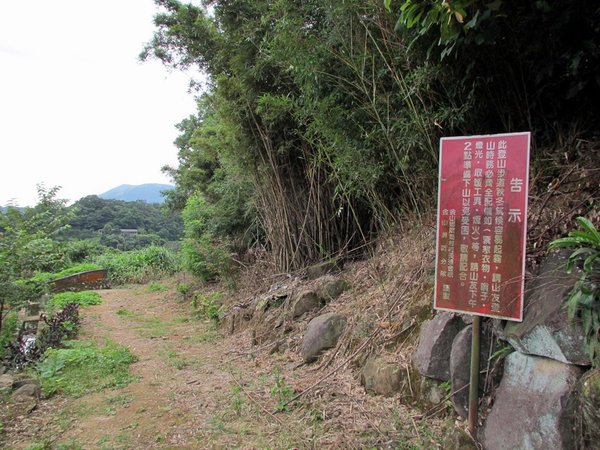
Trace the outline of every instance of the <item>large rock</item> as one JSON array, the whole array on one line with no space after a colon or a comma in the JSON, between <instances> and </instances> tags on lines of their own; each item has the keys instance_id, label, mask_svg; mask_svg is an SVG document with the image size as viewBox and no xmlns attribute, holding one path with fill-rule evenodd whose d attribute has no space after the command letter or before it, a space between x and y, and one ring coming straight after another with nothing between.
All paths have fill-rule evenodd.
<instances>
[{"instance_id":1,"label":"large rock","mask_svg":"<svg viewBox=\"0 0 600 450\"><path fill-rule=\"evenodd\" d=\"M419 406L423 409L428 409L432 407L437 406L444 401L448 395L448 391L446 387L446 383L426 377L421 377L418 393Z\"/></svg>"},{"instance_id":2,"label":"large rock","mask_svg":"<svg viewBox=\"0 0 600 450\"><path fill-rule=\"evenodd\" d=\"M444 441L444 450L478 450L479 448L470 435L466 431L458 427L454 427L447 432Z\"/></svg>"},{"instance_id":3,"label":"large rock","mask_svg":"<svg viewBox=\"0 0 600 450\"><path fill-rule=\"evenodd\" d=\"M222 318L222 322L230 335L237 331L241 329L252 319L254 311L249 305L240 305L234 307Z\"/></svg>"},{"instance_id":4,"label":"large rock","mask_svg":"<svg viewBox=\"0 0 600 450\"><path fill-rule=\"evenodd\" d=\"M418 347L412 357L413 363L421 375L444 381L450 380L450 356L452 343L457 334L465 325L462 319L454 314L446 313L438 313L432 320L426 321L423 324L420 331Z\"/></svg>"},{"instance_id":5,"label":"large rock","mask_svg":"<svg viewBox=\"0 0 600 450\"><path fill-rule=\"evenodd\" d=\"M4 375L0 375L0 393L5 393L10 392L13 388L14 377L12 375L8 374L2 374Z\"/></svg>"},{"instance_id":6,"label":"large rock","mask_svg":"<svg viewBox=\"0 0 600 450\"><path fill-rule=\"evenodd\" d=\"M334 313L329 313L317 317L309 322L303 341L301 350L301 354L305 362L311 362L317 359L323 350L334 347L345 328L347 321L345 317Z\"/></svg>"},{"instance_id":7,"label":"large rock","mask_svg":"<svg viewBox=\"0 0 600 450\"><path fill-rule=\"evenodd\" d=\"M317 289L316 293L319 298L326 303L334 300L350 287L350 284L346 280L329 276L325 276Z\"/></svg>"},{"instance_id":8,"label":"large rock","mask_svg":"<svg viewBox=\"0 0 600 450\"><path fill-rule=\"evenodd\" d=\"M450 371L452 386L452 394L451 399L457 413L465 419L468 415L468 407L469 395L471 352L472 338L472 325L469 325L458 333L453 342L450 357ZM480 353L479 357L480 367L480 375L486 370L488 357L490 353L490 340L487 333L482 332L480 340ZM483 394L483 379L480 379L479 386L479 395Z\"/></svg>"},{"instance_id":9,"label":"large rock","mask_svg":"<svg viewBox=\"0 0 600 450\"><path fill-rule=\"evenodd\" d=\"M35 382L30 382L22 385L14 391L12 395L13 401L20 402L30 401L34 400L37 402L41 395L41 389L39 383Z\"/></svg>"},{"instance_id":10,"label":"large rock","mask_svg":"<svg viewBox=\"0 0 600 450\"><path fill-rule=\"evenodd\" d=\"M575 448L574 425L574 403L573 399L574 387L582 374L582 369L577 366L565 364L549 359L525 355L514 351L506 359L503 379L497 391L494 405L484 425L482 444L486 450L539 450L543 449L562 450Z\"/></svg>"},{"instance_id":11,"label":"large rock","mask_svg":"<svg viewBox=\"0 0 600 450\"><path fill-rule=\"evenodd\" d=\"M19 415L23 415L28 414L37 407L41 393L40 387L38 383L29 383L21 386L12 393L12 401L10 407L12 414Z\"/></svg>"},{"instance_id":12,"label":"large rock","mask_svg":"<svg viewBox=\"0 0 600 450\"><path fill-rule=\"evenodd\" d=\"M367 392L387 396L392 396L401 390L403 386L404 372L399 364L393 364L388 362L381 358L369 358L363 368L361 375L361 383L365 388Z\"/></svg>"},{"instance_id":13,"label":"large rock","mask_svg":"<svg viewBox=\"0 0 600 450\"><path fill-rule=\"evenodd\" d=\"M321 299L317 294L317 293L311 290L306 290L299 292L292 301L291 314L292 318L296 318L308 312L322 307L324 304Z\"/></svg>"},{"instance_id":14,"label":"large rock","mask_svg":"<svg viewBox=\"0 0 600 450\"><path fill-rule=\"evenodd\" d=\"M337 260L333 259L328 260L311 266L306 269L306 274L309 279L316 279L328 274L340 272L341 269L340 264Z\"/></svg>"},{"instance_id":15,"label":"large rock","mask_svg":"<svg viewBox=\"0 0 600 450\"><path fill-rule=\"evenodd\" d=\"M579 273L566 274L566 264L570 251L560 251L552 254L543 261L538 276L526 286L528 294L525 301L526 308L523 323L511 322L505 327L505 336L512 346L522 353L533 355L542 356L566 363L582 365L590 365L590 361L584 346L584 335L581 325L572 323L568 319L566 311L563 307L565 300L579 277Z\"/></svg>"},{"instance_id":16,"label":"large rock","mask_svg":"<svg viewBox=\"0 0 600 450\"><path fill-rule=\"evenodd\" d=\"M588 371L580 381L578 400L579 409L578 413L581 421L584 443L583 448L590 449L600 449L600 368Z\"/></svg>"}]
</instances>

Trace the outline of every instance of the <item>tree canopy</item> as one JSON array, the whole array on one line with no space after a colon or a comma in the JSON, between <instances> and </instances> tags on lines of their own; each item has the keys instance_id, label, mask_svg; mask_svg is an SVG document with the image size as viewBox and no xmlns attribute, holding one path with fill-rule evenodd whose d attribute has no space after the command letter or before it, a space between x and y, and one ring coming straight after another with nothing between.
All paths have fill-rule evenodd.
<instances>
[{"instance_id":1,"label":"tree canopy","mask_svg":"<svg viewBox=\"0 0 600 450\"><path fill-rule=\"evenodd\" d=\"M379 230L395 224L405 213L425 210L434 202L437 183L437 144L439 136L532 130L535 138L534 159L566 129L594 130L598 120L598 79L600 10L595 2L570 0L559 5L544 1L521 2L516 0L434 2L430 0L271 1L209 1L203 7L172 0L156 0L163 11L155 17L156 33L142 54L143 58L155 57L174 68L196 68L209 76L209 90L198 100L198 113L180 123L179 166L166 169L178 186L170 195L171 206L181 208L198 191L211 207L220 232L232 238L257 225L252 235L271 250L278 268L286 271L340 252L351 251ZM232 217L239 219L234 226L221 226L223 221L231 224Z\"/></svg>"}]
</instances>

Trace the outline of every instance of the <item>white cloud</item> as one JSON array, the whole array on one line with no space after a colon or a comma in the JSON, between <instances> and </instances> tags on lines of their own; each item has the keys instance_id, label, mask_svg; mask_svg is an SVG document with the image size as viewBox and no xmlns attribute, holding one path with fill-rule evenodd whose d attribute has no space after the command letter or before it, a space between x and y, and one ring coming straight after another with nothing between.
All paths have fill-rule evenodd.
<instances>
[{"instance_id":1,"label":"white cloud","mask_svg":"<svg viewBox=\"0 0 600 450\"><path fill-rule=\"evenodd\" d=\"M193 95L187 92L189 76L176 72L170 73L156 61L138 63L137 56L153 33L152 17L157 12L152 0L101 1L63 0L55 2L40 0L21 2L0 0L0 157L0 206L15 197L22 206L36 203L36 183L63 186L60 196L74 200L86 195L99 193L121 184L136 184L148 182L169 182L159 170L164 164L176 164L176 149L172 143L178 134L174 125L195 110Z\"/></svg>"}]
</instances>

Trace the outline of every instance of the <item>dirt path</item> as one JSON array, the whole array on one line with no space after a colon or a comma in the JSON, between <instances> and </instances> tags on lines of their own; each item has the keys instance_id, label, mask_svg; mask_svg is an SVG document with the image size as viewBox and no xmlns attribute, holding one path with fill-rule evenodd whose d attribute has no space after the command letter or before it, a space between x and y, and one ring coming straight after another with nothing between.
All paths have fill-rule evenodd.
<instances>
[{"instance_id":1,"label":"dirt path","mask_svg":"<svg viewBox=\"0 0 600 450\"><path fill-rule=\"evenodd\" d=\"M127 289L100 291L104 303L85 309L81 337L103 344L107 339L128 347L138 360L131 367L138 380L119 390L107 390L77 398L63 398L59 396L46 400L36 410L13 429L7 431L11 438L8 446L15 448L46 444L48 448L118 449L187 448L270 448L284 446L302 439L281 431L280 419L272 417L258 406L274 407L275 401L270 391L276 380L270 368L258 368L251 358L237 358L245 344L242 336L225 337L209 322L190 318L190 307L172 291L152 293L144 286ZM251 386L255 394L246 395L241 385ZM253 396L264 397L264 406Z\"/></svg>"},{"instance_id":2,"label":"dirt path","mask_svg":"<svg viewBox=\"0 0 600 450\"><path fill-rule=\"evenodd\" d=\"M137 380L120 389L107 389L77 398L58 395L42 401L32 413L4 427L5 446L16 449L221 449L225 448L258 449L324 448L333 449L364 448L439 448L432 438L430 423L415 423L419 413L405 406L400 395L394 398L374 397L367 395L356 379L356 371L348 366L325 379L329 358L326 354L321 365L303 365L294 345L280 353L268 351L270 346L252 346L251 330L229 336L210 321L193 318L190 305L175 290L176 280L168 280L165 291L151 292L148 285L101 291L102 304L84 309L81 339L94 339L100 346L110 340L129 348L138 360L130 367ZM283 404L308 386L313 386L309 393L287 407ZM300 342L297 337L291 336L291 341Z\"/></svg>"}]
</instances>

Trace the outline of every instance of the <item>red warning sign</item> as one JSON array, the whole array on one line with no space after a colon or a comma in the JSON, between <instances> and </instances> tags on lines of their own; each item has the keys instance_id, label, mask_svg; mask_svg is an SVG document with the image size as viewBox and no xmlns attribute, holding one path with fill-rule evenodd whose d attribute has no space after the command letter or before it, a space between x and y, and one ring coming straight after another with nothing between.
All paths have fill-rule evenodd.
<instances>
[{"instance_id":1,"label":"red warning sign","mask_svg":"<svg viewBox=\"0 0 600 450\"><path fill-rule=\"evenodd\" d=\"M440 148L436 266L435 309L520 321L523 314L524 279L530 139L530 132L479 136L442 138Z\"/></svg>"}]
</instances>

